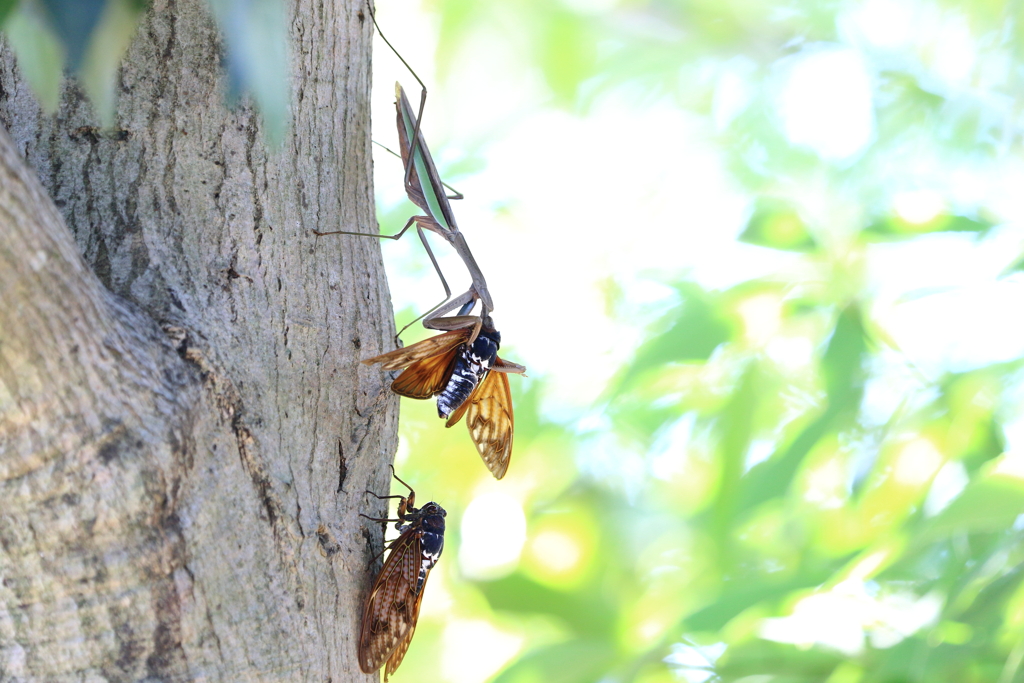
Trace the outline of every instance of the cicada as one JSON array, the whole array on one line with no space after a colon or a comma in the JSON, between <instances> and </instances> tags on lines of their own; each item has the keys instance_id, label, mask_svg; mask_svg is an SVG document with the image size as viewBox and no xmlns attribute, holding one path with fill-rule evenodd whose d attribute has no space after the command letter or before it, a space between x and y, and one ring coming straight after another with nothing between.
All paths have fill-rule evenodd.
<instances>
[{"instance_id":1,"label":"cicada","mask_svg":"<svg viewBox=\"0 0 1024 683\"><path fill-rule=\"evenodd\" d=\"M412 398L427 399L437 395L438 415L446 420L446 428L455 425L465 416L470 435L484 462L495 478L501 479L507 471L512 451L514 423L513 410L507 373L525 373L525 367L502 359L497 355L500 345L500 333L495 329L490 316L483 316L481 325L448 331L423 341L362 361L367 364L380 363L385 370L406 368L394 381L391 388L395 393Z\"/></svg>"},{"instance_id":2,"label":"cicada","mask_svg":"<svg viewBox=\"0 0 1024 683\"><path fill-rule=\"evenodd\" d=\"M399 498L398 520L367 518L376 521L394 522L401 535L389 545L390 552L374 582L364 608L358 651L360 667L364 673L373 673L385 665L384 682L398 668L408 649L416 627L426 581L443 550L446 511L436 503L430 501L421 508L414 507L415 491L394 474L397 480L409 489L409 496L375 496L379 498Z\"/></svg>"}]
</instances>

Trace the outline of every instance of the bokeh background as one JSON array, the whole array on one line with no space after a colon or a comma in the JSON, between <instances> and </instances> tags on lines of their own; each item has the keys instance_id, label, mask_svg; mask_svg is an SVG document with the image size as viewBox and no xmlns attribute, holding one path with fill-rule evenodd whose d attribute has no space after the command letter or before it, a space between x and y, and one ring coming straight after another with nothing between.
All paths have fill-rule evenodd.
<instances>
[{"instance_id":1,"label":"bokeh background","mask_svg":"<svg viewBox=\"0 0 1024 683\"><path fill-rule=\"evenodd\" d=\"M505 480L491 479L462 425L444 430L431 401L403 402L398 474L448 510L447 550L430 577L415 640L394 680L452 683L1024 682L1024 279L1024 106L1024 4L1000 0L958 3L930 0L379 0L379 25L431 88L422 128L445 179L467 195L454 209L494 293L503 356L529 367L529 377L511 377L516 415L515 453ZM113 121L116 67L145 0L0 0L0 22L44 106L56 106L63 66L78 74L101 117ZM259 101L272 141L286 135L288 102L282 74L285 22L277 0L209 0L226 38L229 89ZM399 327L438 301L443 292L415 237L382 244ZM416 100L415 81L378 39L374 53L374 136L394 149L393 81L400 80ZM401 162L380 149L374 161L381 230L392 234L415 210L403 195ZM469 281L446 245L436 244L448 280L461 292ZM414 325L406 344L427 335Z\"/></svg>"},{"instance_id":2,"label":"bokeh background","mask_svg":"<svg viewBox=\"0 0 1024 683\"><path fill-rule=\"evenodd\" d=\"M391 0L377 4L379 26L430 87L422 128L445 178L467 197L452 205L493 291L504 356L528 366L529 378L512 377L516 424L514 460L504 481L490 479L462 426L444 430L431 402L403 399L398 473L450 511L446 552L430 579L415 640L394 680L463 683L703 682L1022 681L1024 653L1024 424L1021 420L1024 338L1022 106L1024 75L1019 4L1002 2L658 0ZM444 294L415 237L382 245L400 327ZM401 81L415 102L416 83L379 39L374 52L374 138L394 148L393 81ZM401 163L382 151L375 157L381 231L393 234L416 209L403 196ZM455 292L469 286L465 271L442 243L435 246ZM427 335L410 327L406 343Z\"/></svg>"}]
</instances>

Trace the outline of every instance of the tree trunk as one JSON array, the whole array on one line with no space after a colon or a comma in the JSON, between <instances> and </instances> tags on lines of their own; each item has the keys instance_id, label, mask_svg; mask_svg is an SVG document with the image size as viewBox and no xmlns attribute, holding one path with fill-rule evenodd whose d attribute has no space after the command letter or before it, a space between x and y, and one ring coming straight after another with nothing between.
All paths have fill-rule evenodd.
<instances>
[{"instance_id":1,"label":"tree trunk","mask_svg":"<svg viewBox=\"0 0 1024 683\"><path fill-rule=\"evenodd\" d=\"M381 548L380 526L357 517L385 509L363 490L386 491L397 431L397 406L380 371L357 361L391 348L392 316L377 240L315 238L312 229L374 231L369 120L371 23L364 0L296 0L290 5L292 128L281 150L268 149L252 107L225 108L222 97L221 39L202 0L156 0L138 30L121 68L116 129L101 130L78 86L67 84L57 116L42 113L21 77L9 48L0 44L0 121L10 133L0 138L0 681L189 680L377 680L358 669L356 647L370 560Z\"/></svg>"}]
</instances>

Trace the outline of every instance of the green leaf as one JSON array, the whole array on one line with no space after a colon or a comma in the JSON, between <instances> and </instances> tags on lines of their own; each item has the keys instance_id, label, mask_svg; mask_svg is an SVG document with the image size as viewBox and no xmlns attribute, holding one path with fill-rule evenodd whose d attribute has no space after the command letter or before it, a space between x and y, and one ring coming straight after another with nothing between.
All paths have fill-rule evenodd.
<instances>
[{"instance_id":1,"label":"green leaf","mask_svg":"<svg viewBox=\"0 0 1024 683\"><path fill-rule=\"evenodd\" d=\"M562 619L578 635L607 638L612 635L616 621L616 614L612 607L585 590L571 593L554 590L517 574L499 580L478 584L480 588L494 609L514 612L547 614Z\"/></svg>"},{"instance_id":2,"label":"green leaf","mask_svg":"<svg viewBox=\"0 0 1024 683\"><path fill-rule=\"evenodd\" d=\"M18 0L0 0L0 28L4 25L7 19L18 3Z\"/></svg>"},{"instance_id":3,"label":"green leaf","mask_svg":"<svg viewBox=\"0 0 1024 683\"><path fill-rule=\"evenodd\" d=\"M1001 271L997 278L1002 279L1024 270L1024 255L1021 255L1012 263Z\"/></svg>"},{"instance_id":4,"label":"green leaf","mask_svg":"<svg viewBox=\"0 0 1024 683\"><path fill-rule=\"evenodd\" d=\"M738 499L740 512L750 510L767 501L785 494L789 489L806 456L821 439L832 430L836 412L827 410L799 431L797 435L787 447L751 468L743 478Z\"/></svg>"},{"instance_id":5,"label":"green leaf","mask_svg":"<svg viewBox=\"0 0 1024 683\"><path fill-rule=\"evenodd\" d=\"M717 598L699 610L686 617L684 621L686 630L697 632L719 630L741 613L761 603L777 604L785 600L792 592L818 586L832 575L834 568L840 566L838 559L835 564L817 568L804 574L788 578L765 577L760 580L747 576L725 581Z\"/></svg>"},{"instance_id":6,"label":"green leaf","mask_svg":"<svg viewBox=\"0 0 1024 683\"><path fill-rule=\"evenodd\" d=\"M106 4L105 0L38 0L48 24L63 46L67 65L73 71L78 71L84 59L94 30L99 23ZM118 0L111 0L115 4Z\"/></svg>"},{"instance_id":7,"label":"green leaf","mask_svg":"<svg viewBox=\"0 0 1024 683\"><path fill-rule=\"evenodd\" d=\"M121 60L133 35L142 10L137 0L43 0L38 4L28 4L14 13L5 28L18 57L19 64L45 110L52 111L57 108L63 66L77 73L103 125L113 126L116 101L116 82Z\"/></svg>"},{"instance_id":8,"label":"green leaf","mask_svg":"<svg viewBox=\"0 0 1024 683\"><path fill-rule=\"evenodd\" d=\"M1024 480L1016 476L996 473L984 477L968 485L966 489L924 527L920 533L920 540L928 540L945 537L952 533L967 532L994 531L1010 527L1018 517L1024 513Z\"/></svg>"},{"instance_id":9,"label":"green leaf","mask_svg":"<svg viewBox=\"0 0 1024 683\"><path fill-rule=\"evenodd\" d=\"M867 342L860 309L856 304L851 304L839 314L833 333L822 361L822 371L829 400L830 411L856 407L863 393L864 367L868 353Z\"/></svg>"},{"instance_id":10,"label":"green leaf","mask_svg":"<svg viewBox=\"0 0 1024 683\"><path fill-rule=\"evenodd\" d=\"M722 571L729 571L733 560L731 553L732 532L740 493L740 484L746 457L753 434L754 415L760 395L759 389L759 368L757 363L751 363L735 388L729 401L722 411L718 421L718 430L720 442L719 455L722 470L717 495L713 504L714 536L719 548L719 565Z\"/></svg>"},{"instance_id":11,"label":"green leaf","mask_svg":"<svg viewBox=\"0 0 1024 683\"><path fill-rule=\"evenodd\" d=\"M759 202L739 238L740 240L748 243L782 250L809 251L816 249L816 243L799 214L791 205L777 200L765 199Z\"/></svg>"},{"instance_id":12,"label":"green leaf","mask_svg":"<svg viewBox=\"0 0 1024 683\"><path fill-rule=\"evenodd\" d=\"M243 92L250 92L262 115L267 137L272 144L281 144L289 122L291 93L288 75L289 64L288 23L282 0L210 0L217 21L226 38L229 99L235 99Z\"/></svg>"},{"instance_id":13,"label":"green leaf","mask_svg":"<svg viewBox=\"0 0 1024 683\"><path fill-rule=\"evenodd\" d=\"M774 497L783 495L789 488L807 454L826 434L839 428L841 416L853 416L852 410L858 406L863 392L864 366L868 353L867 344L859 307L852 303L838 315L833 333L821 362L821 367L828 400L825 410L804 427L782 452L776 454L752 468L744 478L740 502L741 510L750 509Z\"/></svg>"},{"instance_id":14,"label":"green leaf","mask_svg":"<svg viewBox=\"0 0 1024 683\"><path fill-rule=\"evenodd\" d=\"M592 73L595 59L595 39L587 29L587 24L571 14L561 11L557 3L543 3L542 7L546 9L542 16L546 18L539 27L543 33L535 37L533 44L540 48L540 63L549 87L564 106L573 103L579 84Z\"/></svg>"},{"instance_id":15,"label":"green leaf","mask_svg":"<svg viewBox=\"0 0 1024 683\"><path fill-rule=\"evenodd\" d=\"M492 683L538 683L544 681L557 681L561 683L587 683L600 680L614 662L615 652L606 642L599 640L587 640L579 639L535 649L519 659L499 676Z\"/></svg>"},{"instance_id":16,"label":"green leaf","mask_svg":"<svg viewBox=\"0 0 1024 683\"><path fill-rule=\"evenodd\" d=\"M964 216L952 214L940 214L922 223L912 223L892 214L869 225L864 231L868 237L889 238L908 238L923 234L943 232L965 232L983 234L994 225L990 222L979 220Z\"/></svg>"},{"instance_id":17,"label":"green leaf","mask_svg":"<svg viewBox=\"0 0 1024 683\"><path fill-rule=\"evenodd\" d=\"M44 111L52 114L57 109L62 79L63 48L58 40L36 12L29 11L21 4L10 16L4 28L16 57L21 72L38 99Z\"/></svg>"},{"instance_id":18,"label":"green leaf","mask_svg":"<svg viewBox=\"0 0 1024 683\"><path fill-rule=\"evenodd\" d=\"M135 32L138 21L142 15L137 3L131 0L110 0L99 22L92 33L92 38L79 71L84 88L88 94L104 126L113 126L116 108L116 84L121 61Z\"/></svg>"},{"instance_id":19,"label":"green leaf","mask_svg":"<svg viewBox=\"0 0 1024 683\"><path fill-rule=\"evenodd\" d=\"M618 384L617 394L623 392L639 377L646 372L670 362L700 361L707 360L716 348L732 338L732 326L722 315L714 297L695 285L685 284L679 287L683 299L680 306L666 315L663 321L673 321L664 332L654 334L652 339L639 349L632 364L627 369Z\"/></svg>"},{"instance_id":20,"label":"green leaf","mask_svg":"<svg viewBox=\"0 0 1024 683\"><path fill-rule=\"evenodd\" d=\"M725 681L745 680L750 682L762 680L773 683L824 683L837 666L845 659L838 653L819 648L807 649L788 644L762 640L754 640L729 649L719 661L718 671Z\"/></svg>"}]
</instances>

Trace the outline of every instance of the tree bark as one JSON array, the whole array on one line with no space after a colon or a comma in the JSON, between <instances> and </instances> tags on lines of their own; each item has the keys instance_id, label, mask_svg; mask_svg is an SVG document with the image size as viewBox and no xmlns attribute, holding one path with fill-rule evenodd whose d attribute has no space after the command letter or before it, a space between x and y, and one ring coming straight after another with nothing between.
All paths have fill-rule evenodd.
<instances>
[{"instance_id":1,"label":"tree bark","mask_svg":"<svg viewBox=\"0 0 1024 683\"><path fill-rule=\"evenodd\" d=\"M377 680L359 671L356 650L363 597L371 579L367 564L381 548L380 527L357 516L382 513L384 504L364 497L364 490L386 491L397 431L397 406L380 371L357 361L391 348L392 313L377 240L315 238L312 229L375 232L369 129L369 59L373 26L363 0L294 0L288 9L291 40L292 128L281 150L267 149L256 112L246 104L229 111L223 104L220 37L202 0L156 0L140 26L121 68L116 128L102 131L77 85L67 83L57 115L41 113L5 44L0 49L0 141L0 681L189 680Z\"/></svg>"}]
</instances>

